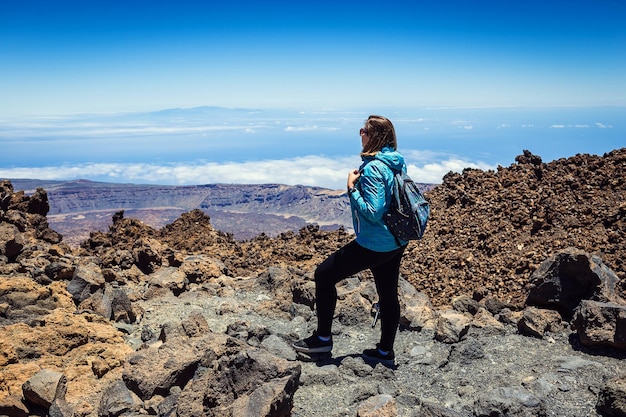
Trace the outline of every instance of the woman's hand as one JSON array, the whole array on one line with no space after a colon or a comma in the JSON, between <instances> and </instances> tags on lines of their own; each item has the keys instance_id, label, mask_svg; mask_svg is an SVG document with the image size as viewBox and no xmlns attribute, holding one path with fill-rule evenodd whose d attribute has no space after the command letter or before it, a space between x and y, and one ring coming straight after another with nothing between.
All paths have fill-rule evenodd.
<instances>
[{"instance_id":1,"label":"woman's hand","mask_svg":"<svg viewBox=\"0 0 626 417\"><path fill-rule=\"evenodd\" d=\"M349 189L353 188L356 182L360 176L360 174L358 169L354 169L354 170L349 172L347 182L347 188Z\"/></svg>"}]
</instances>

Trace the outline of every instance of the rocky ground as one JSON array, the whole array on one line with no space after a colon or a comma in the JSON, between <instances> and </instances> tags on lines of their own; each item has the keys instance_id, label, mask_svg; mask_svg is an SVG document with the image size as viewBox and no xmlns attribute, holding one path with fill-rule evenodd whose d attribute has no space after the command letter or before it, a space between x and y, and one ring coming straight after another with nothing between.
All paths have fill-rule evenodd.
<instances>
[{"instance_id":1,"label":"rocky ground","mask_svg":"<svg viewBox=\"0 0 626 417\"><path fill-rule=\"evenodd\" d=\"M205 415L332 416L626 416L626 325L624 241L626 149L601 156L580 155L546 164L527 151L512 166L493 172L470 170L446 176L443 184L428 193L433 213L425 239L411 243L402 266L402 322L396 345L397 367L365 362L359 353L377 342L379 328L371 326L371 308L377 297L367 271L341 283L332 357L298 358L289 343L310 333L315 327L312 273L316 264L353 237L344 231L324 232L314 225L273 238L262 236L241 243L214 229L205 213L195 209L158 231L118 212L108 233L94 233L78 249L70 247L46 224L47 198L44 189L28 197L3 181L0 196L0 415L101 416L139 415L194 416Z\"/></svg>"},{"instance_id":2,"label":"rocky ground","mask_svg":"<svg viewBox=\"0 0 626 417\"><path fill-rule=\"evenodd\" d=\"M626 224L626 150L620 149L600 157L583 154L542 164L541 158L528 152L516 158L517 163L494 172L468 169L461 174L451 173L446 176L442 185L427 193L434 206L428 232L424 239L411 247L405 258L404 273L417 288L427 293L436 305L446 304L452 296L481 289L490 293L505 301L521 305L528 289L528 277L544 259L562 249L574 247L600 256L620 277L621 284L618 290L623 297L626 293L626 273L624 235Z\"/></svg>"}]
</instances>

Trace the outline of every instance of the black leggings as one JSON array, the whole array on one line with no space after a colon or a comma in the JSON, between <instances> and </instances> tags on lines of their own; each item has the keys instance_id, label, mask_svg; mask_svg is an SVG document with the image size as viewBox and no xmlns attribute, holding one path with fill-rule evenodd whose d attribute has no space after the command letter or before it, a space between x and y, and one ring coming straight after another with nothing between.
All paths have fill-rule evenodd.
<instances>
[{"instance_id":1,"label":"black leggings","mask_svg":"<svg viewBox=\"0 0 626 417\"><path fill-rule=\"evenodd\" d=\"M317 315L318 321L317 333L322 336L330 336L337 299L336 283L365 269L370 269L374 277L375 283L379 298L381 328L380 349L385 351L392 350L400 318L400 306L398 298L398 281L401 259L406 245L390 252L375 252L362 247L356 241L352 241L331 255L317 267L315 274Z\"/></svg>"}]
</instances>

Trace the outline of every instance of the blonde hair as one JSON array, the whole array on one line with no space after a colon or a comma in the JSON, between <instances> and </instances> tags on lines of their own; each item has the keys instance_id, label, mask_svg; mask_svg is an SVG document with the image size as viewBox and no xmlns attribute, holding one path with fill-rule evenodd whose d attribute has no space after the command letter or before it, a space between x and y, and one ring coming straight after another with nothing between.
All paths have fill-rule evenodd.
<instances>
[{"instance_id":1,"label":"blonde hair","mask_svg":"<svg viewBox=\"0 0 626 417\"><path fill-rule=\"evenodd\" d=\"M368 119L366 120L364 128L369 136L369 140L365 145L361 152L361 156L373 156L384 147L387 146L392 147L395 151L397 148L397 141L394 127L391 121L383 116L375 115L370 115Z\"/></svg>"}]
</instances>

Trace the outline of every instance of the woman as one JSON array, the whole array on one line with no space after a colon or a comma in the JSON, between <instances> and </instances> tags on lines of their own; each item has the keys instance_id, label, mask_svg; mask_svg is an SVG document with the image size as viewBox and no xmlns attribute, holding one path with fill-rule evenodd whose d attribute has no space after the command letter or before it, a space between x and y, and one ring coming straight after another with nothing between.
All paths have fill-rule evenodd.
<instances>
[{"instance_id":1,"label":"woman","mask_svg":"<svg viewBox=\"0 0 626 417\"><path fill-rule=\"evenodd\" d=\"M317 319L317 330L308 338L296 342L292 345L296 351L304 353L317 353L330 352L333 346L331 329L337 298L336 283L365 269L371 269L379 297L381 330L380 340L375 349L368 349L363 352L364 359L375 360L387 364L395 364L395 357L393 347L400 316L400 307L397 288L400 264L407 242L397 240L389 230L383 221L383 215L389 208L392 196L393 170L407 171L403 156L397 152L397 142L394 128L390 120L381 116L371 115L360 132L362 147L361 155L363 162L360 168L348 173L347 186L356 237L353 241L331 255L317 267L315 272Z\"/></svg>"}]
</instances>

